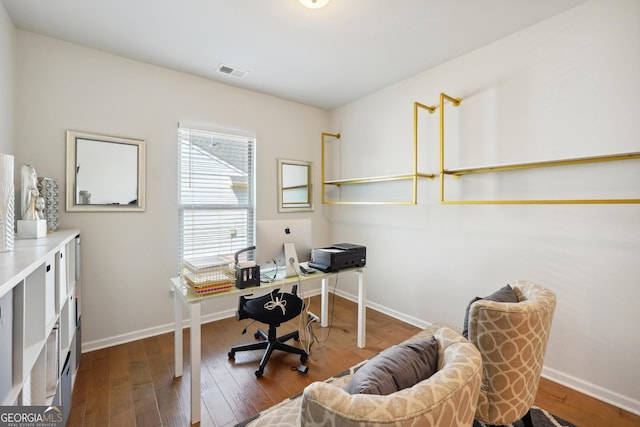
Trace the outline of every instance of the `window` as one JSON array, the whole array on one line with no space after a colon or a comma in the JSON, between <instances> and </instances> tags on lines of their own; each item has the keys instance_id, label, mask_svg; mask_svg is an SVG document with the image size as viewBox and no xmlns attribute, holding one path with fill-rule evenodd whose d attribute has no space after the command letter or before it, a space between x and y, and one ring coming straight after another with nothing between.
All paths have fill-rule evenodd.
<instances>
[{"instance_id":1,"label":"window","mask_svg":"<svg viewBox=\"0 0 640 427\"><path fill-rule=\"evenodd\" d=\"M198 130L179 128L179 159L180 179L179 200L180 244L179 260L209 256L232 254L239 250L254 245L255 217L255 141L250 138L237 135L229 135Z\"/></svg>"}]
</instances>

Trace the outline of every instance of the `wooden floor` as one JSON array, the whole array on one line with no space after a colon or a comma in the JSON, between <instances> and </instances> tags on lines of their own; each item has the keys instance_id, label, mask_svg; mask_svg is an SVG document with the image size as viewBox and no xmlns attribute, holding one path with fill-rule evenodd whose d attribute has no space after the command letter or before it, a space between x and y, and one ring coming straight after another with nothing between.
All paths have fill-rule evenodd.
<instances>
[{"instance_id":1,"label":"wooden floor","mask_svg":"<svg viewBox=\"0 0 640 427\"><path fill-rule=\"evenodd\" d=\"M364 350L356 347L356 304L336 297L332 329L315 327L317 342L313 344L308 362L309 372L304 375L290 369L300 364L299 356L275 351L261 379L256 379L255 373L262 351L236 353L235 361L229 361L227 354L230 347L237 344L253 342L256 325L252 325L246 335L240 335L247 323L233 318L202 325L202 415L201 426L231 426L284 399L300 392L311 382L323 380L413 335L417 328L370 309L367 312L367 345ZM105 349L83 354L73 394L72 408L68 427L111 426L189 426L189 376L187 368L182 378L174 379L173 334L169 333ZM581 427L640 426L640 417L603 403L546 380L542 379L536 401L537 405ZM283 333L296 329L297 324L295 320L278 329ZM313 312L319 313L319 297L312 297L310 307ZM188 333L185 333L184 358L188 361Z\"/></svg>"}]
</instances>

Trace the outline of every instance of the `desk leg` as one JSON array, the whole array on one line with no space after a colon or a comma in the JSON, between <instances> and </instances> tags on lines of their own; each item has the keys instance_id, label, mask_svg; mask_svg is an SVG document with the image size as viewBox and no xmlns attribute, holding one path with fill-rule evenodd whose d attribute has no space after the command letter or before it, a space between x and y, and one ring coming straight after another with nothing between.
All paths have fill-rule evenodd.
<instances>
[{"instance_id":1,"label":"desk leg","mask_svg":"<svg viewBox=\"0 0 640 427\"><path fill-rule=\"evenodd\" d=\"M201 409L201 305L199 302L190 304L190 350L191 372L190 378L191 386L191 424L200 423Z\"/></svg>"},{"instance_id":2,"label":"desk leg","mask_svg":"<svg viewBox=\"0 0 640 427\"><path fill-rule=\"evenodd\" d=\"M366 344L366 288L364 280L364 272L358 271L356 273L358 277L358 321L357 344L359 348L364 348Z\"/></svg>"},{"instance_id":3,"label":"desk leg","mask_svg":"<svg viewBox=\"0 0 640 427\"><path fill-rule=\"evenodd\" d=\"M328 278L324 277L321 281L321 316L320 314L321 322L321 327L328 327Z\"/></svg>"},{"instance_id":4,"label":"desk leg","mask_svg":"<svg viewBox=\"0 0 640 427\"><path fill-rule=\"evenodd\" d=\"M183 337L182 318L183 314L182 307L182 301L180 301L180 297L174 292L174 319L175 323L174 328L174 362L175 378L183 376Z\"/></svg>"}]
</instances>

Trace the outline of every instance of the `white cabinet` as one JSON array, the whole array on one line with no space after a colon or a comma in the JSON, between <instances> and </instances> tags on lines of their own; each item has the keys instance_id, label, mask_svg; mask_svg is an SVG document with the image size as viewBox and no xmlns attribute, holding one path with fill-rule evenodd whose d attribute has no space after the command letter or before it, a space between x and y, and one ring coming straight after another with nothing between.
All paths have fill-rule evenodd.
<instances>
[{"instance_id":1,"label":"white cabinet","mask_svg":"<svg viewBox=\"0 0 640 427\"><path fill-rule=\"evenodd\" d=\"M76 314L80 284L79 269L79 245L80 239L78 230L64 230L52 233L41 239L16 240L14 250L10 252L0 253L0 341L0 405L70 405L70 402L61 402L60 381L64 361L68 358L75 361L79 360L77 343L81 337L77 336L78 323ZM77 363L72 369L72 378L75 373Z\"/></svg>"}]
</instances>

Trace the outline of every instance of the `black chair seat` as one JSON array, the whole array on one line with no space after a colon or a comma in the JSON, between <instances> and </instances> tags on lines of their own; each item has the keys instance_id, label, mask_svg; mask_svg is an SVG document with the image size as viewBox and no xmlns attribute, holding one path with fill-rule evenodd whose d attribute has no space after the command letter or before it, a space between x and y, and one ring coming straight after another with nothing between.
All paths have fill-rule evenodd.
<instances>
[{"instance_id":1,"label":"black chair seat","mask_svg":"<svg viewBox=\"0 0 640 427\"><path fill-rule=\"evenodd\" d=\"M302 300L296 295L289 293L281 293L276 289L270 293L254 298L240 297L241 301L238 311L238 320L249 318L265 324L273 324L277 326L298 316L301 312L304 304Z\"/></svg>"},{"instance_id":2,"label":"black chair seat","mask_svg":"<svg viewBox=\"0 0 640 427\"><path fill-rule=\"evenodd\" d=\"M240 296L237 320L252 319L268 325L268 334L259 329L254 336L257 339L261 338L265 341L249 344L233 346L227 356L231 359L235 359L235 352L261 349L265 350L258 369L255 373L258 378L263 375L265 366L274 350L279 350L300 355L301 363L307 362L308 355L304 350L284 343L291 339L299 340L299 331L295 331L280 337L276 335L277 328L282 323L291 320L301 314L304 307L304 301L295 294L296 286L291 293L280 292L278 288L264 295L252 298L244 296Z\"/></svg>"}]
</instances>

